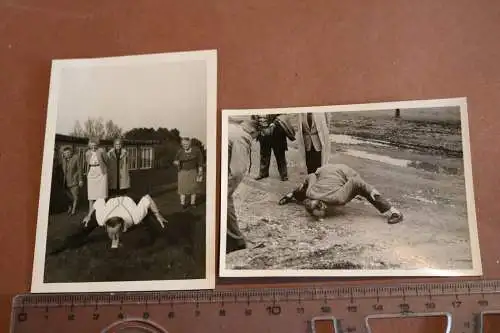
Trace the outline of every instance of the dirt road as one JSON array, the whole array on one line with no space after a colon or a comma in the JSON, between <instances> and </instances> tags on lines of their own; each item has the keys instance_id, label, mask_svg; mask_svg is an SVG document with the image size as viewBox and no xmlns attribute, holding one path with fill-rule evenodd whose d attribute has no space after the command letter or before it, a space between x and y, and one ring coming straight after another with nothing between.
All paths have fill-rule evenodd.
<instances>
[{"instance_id":1,"label":"dirt road","mask_svg":"<svg viewBox=\"0 0 500 333\"><path fill-rule=\"evenodd\" d=\"M251 173L235 193L235 203L242 230L250 242L249 248L229 254L226 261L228 269L333 269L338 268L389 269L393 268L408 269L430 268L437 269L472 269L472 263L469 244L469 234L463 176L429 171L391 164L387 162L353 156L343 153L338 145L333 148L337 150L330 158L330 163L344 163L359 171L363 178L377 188L391 203L402 211L405 217L403 223L391 225L366 201L356 199L322 222L313 222L301 206L294 204L277 206L279 198L298 184L304 177L297 149L291 144L287 153L290 180L284 183L279 180L274 157L271 166L271 177L257 182L252 178L258 173L259 145L254 143ZM412 152L405 152L405 157L409 156Z\"/></svg>"}]
</instances>

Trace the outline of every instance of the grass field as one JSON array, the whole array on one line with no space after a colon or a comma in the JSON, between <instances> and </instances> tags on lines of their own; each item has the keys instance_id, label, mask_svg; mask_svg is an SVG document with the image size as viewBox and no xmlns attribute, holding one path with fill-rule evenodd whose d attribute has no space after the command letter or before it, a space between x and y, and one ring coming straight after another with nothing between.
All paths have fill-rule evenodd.
<instances>
[{"instance_id":1,"label":"grass field","mask_svg":"<svg viewBox=\"0 0 500 333\"><path fill-rule=\"evenodd\" d=\"M175 186L161 191L164 186L163 179L157 182L158 186L147 186L162 213L169 222L166 229L161 229L157 224L152 234L143 223L123 235L123 247L111 251L109 239L103 228L98 228L91 233L84 245L53 255L46 255L44 282L49 283L83 282L126 281L189 279L198 279L205 278L205 206L204 199L200 198L200 205L185 212L180 206ZM47 251L49 252L64 241L68 236L80 228L80 223L87 212L84 202L78 215L70 217L65 213L54 214L49 217L49 225L47 233ZM154 178L161 175L172 181L175 177L175 172L169 175L157 171L150 174L146 184L155 184ZM134 188L142 195L143 188ZM147 178L145 173L142 178Z\"/></svg>"}]
</instances>

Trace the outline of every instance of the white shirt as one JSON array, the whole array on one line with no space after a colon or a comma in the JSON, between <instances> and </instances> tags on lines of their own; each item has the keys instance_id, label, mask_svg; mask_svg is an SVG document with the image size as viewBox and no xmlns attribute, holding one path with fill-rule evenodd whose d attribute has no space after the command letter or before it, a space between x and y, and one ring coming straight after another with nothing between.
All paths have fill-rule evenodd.
<instances>
[{"instance_id":1,"label":"white shirt","mask_svg":"<svg viewBox=\"0 0 500 333\"><path fill-rule=\"evenodd\" d=\"M97 165L99 164L99 160L96 152L93 151L90 158L89 163L92 165Z\"/></svg>"},{"instance_id":2,"label":"white shirt","mask_svg":"<svg viewBox=\"0 0 500 333\"><path fill-rule=\"evenodd\" d=\"M135 224L139 224L146 216L151 205L151 199L149 195L142 197L137 205L130 197L125 196L112 198L106 202L104 199L98 199L94 204L95 214L97 222L102 227L108 219L115 217L118 217L124 220L125 227L129 227Z\"/></svg>"}]
</instances>

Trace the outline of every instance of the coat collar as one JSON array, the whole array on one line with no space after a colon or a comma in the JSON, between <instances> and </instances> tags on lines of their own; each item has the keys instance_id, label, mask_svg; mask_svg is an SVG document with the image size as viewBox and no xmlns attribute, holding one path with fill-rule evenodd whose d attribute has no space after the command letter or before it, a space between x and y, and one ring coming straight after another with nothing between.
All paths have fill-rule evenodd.
<instances>
[{"instance_id":1,"label":"coat collar","mask_svg":"<svg viewBox=\"0 0 500 333\"><path fill-rule=\"evenodd\" d=\"M68 163L73 161L75 160L75 156L76 156L78 155L74 154L67 159L64 156L62 159L64 163Z\"/></svg>"},{"instance_id":2,"label":"coat collar","mask_svg":"<svg viewBox=\"0 0 500 333\"><path fill-rule=\"evenodd\" d=\"M120 158L121 158L125 157L127 153L126 149L122 148L121 149L120 154ZM116 156L116 152L115 148L112 148L111 153L115 158Z\"/></svg>"},{"instance_id":3,"label":"coat collar","mask_svg":"<svg viewBox=\"0 0 500 333\"><path fill-rule=\"evenodd\" d=\"M311 130L315 125L316 120L315 117L315 113L313 113L311 114L312 120L312 125L311 127L309 126L307 117L307 113L305 113L302 117L302 127L303 125L306 129Z\"/></svg>"}]
</instances>

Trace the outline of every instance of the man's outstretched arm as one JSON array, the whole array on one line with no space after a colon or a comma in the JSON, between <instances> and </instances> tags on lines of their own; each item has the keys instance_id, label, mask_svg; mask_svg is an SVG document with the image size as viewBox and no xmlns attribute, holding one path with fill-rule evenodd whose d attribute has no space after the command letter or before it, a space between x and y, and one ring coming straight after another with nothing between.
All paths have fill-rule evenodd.
<instances>
[{"instance_id":1,"label":"man's outstretched arm","mask_svg":"<svg viewBox=\"0 0 500 333\"><path fill-rule=\"evenodd\" d=\"M278 203L279 205L283 205L289 203L293 201L301 202L306 198L306 194L308 186L308 178L306 178L306 180L298 186L298 187L281 198Z\"/></svg>"}]
</instances>

